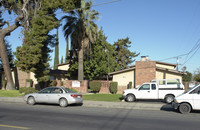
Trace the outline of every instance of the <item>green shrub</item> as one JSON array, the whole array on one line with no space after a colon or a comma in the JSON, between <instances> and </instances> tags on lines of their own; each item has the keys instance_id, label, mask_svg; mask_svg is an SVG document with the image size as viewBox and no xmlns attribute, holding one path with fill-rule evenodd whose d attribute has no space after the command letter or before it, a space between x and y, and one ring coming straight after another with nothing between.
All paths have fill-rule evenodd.
<instances>
[{"instance_id":1,"label":"green shrub","mask_svg":"<svg viewBox=\"0 0 200 130\"><path fill-rule=\"evenodd\" d=\"M89 82L89 87L92 91L96 93L100 91L101 85L102 85L101 82L94 81L90 81L92 82Z\"/></svg>"},{"instance_id":2,"label":"green shrub","mask_svg":"<svg viewBox=\"0 0 200 130\"><path fill-rule=\"evenodd\" d=\"M118 83L116 82L112 82L111 81L110 86L109 90L110 88L110 93L115 94L117 93L118 89Z\"/></svg>"},{"instance_id":3,"label":"green shrub","mask_svg":"<svg viewBox=\"0 0 200 130\"><path fill-rule=\"evenodd\" d=\"M26 79L26 82L30 82L30 86L31 88L33 84L33 80L31 79Z\"/></svg>"},{"instance_id":4,"label":"green shrub","mask_svg":"<svg viewBox=\"0 0 200 130\"><path fill-rule=\"evenodd\" d=\"M23 87L19 89L19 93L27 94L32 93L38 92L38 91L34 89L36 88L29 87Z\"/></svg>"},{"instance_id":5,"label":"green shrub","mask_svg":"<svg viewBox=\"0 0 200 130\"><path fill-rule=\"evenodd\" d=\"M128 87L128 89L131 89L132 87L132 82L129 82Z\"/></svg>"},{"instance_id":6,"label":"green shrub","mask_svg":"<svg viewBox=\"0 0 200 130\"><path fill-rule=\"evenodd\" d=\"M53 86L57 86L57 81L55 80L51 80L50 82L50 86L53 87Z\"/></svg>"}]
</instances>

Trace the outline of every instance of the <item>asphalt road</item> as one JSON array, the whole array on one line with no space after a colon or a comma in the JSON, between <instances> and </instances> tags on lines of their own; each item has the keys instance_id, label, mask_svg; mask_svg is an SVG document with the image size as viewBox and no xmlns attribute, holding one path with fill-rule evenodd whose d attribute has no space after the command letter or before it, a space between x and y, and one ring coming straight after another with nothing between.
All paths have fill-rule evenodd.
<instances>
[{"instance_id":1,"label":"asphalt road","mask_svg":"<svg viewBox=\"0 0 200 130\"><path fill-rule=\"evenodd\" d=\"M70 106L66 108L61 108L57 105L38 105L32 106L22 103L0 103L0 130L20 130L24 129L41 130L123 130L132 129L147 130L145 129L152 130L161 129L170 130L174 129L175 130L179 129L184 130L200 130L200 112L193 112L189 114L184 115L170 109L166 110L153 110L155 111L147 110L136 110L105 108L100 108L77 106Z\"/></svg>"}]
</instances>

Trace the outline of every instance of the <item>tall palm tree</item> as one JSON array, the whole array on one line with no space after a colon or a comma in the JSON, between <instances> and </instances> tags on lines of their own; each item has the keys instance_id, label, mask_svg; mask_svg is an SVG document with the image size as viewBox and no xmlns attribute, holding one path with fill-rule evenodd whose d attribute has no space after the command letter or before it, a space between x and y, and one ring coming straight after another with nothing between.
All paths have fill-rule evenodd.
<instances>
[{"instance_id":1,"label":"tall palm tree","mask_svg":"<svg viewBox=\"0 0 200 130\"><path fill-rule=\"evenodd\" d=\"M83 80L84 75L83 70L83 60L84 54L89 47L90 43L94 42L96 39L97 34L98 30L98 26L95 23L96 20L98 20L98 16L99 14L97 11L93 10L91 10L91 7L93 2L91 1L85 2L85 0L81 0L81 3L80 8L77 9L77 10L69 12L69 14L63 17L62 20L66 19L66 22L63 28L65 37L69 37L69 35L71 39L71 43L73 47L73 48L78 49L78 80Z\"/></svg>"}]
</instances>

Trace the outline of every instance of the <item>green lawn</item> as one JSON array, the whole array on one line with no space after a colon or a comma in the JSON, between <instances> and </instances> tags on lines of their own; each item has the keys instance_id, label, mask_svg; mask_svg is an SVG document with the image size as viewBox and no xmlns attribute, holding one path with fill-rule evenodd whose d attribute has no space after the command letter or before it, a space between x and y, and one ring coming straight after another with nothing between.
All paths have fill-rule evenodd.
<instances>
[{"instance_id":1,"label":"green lawn","mask_svg":"<svg viewBox=\"0 0 200 130\"><path fill-rule=\"evenodd\" d=\"M0 97L14 97L23 96L23 94L20 94L18 90L12 90L8 91L4 90L0 90Z\"/></svg>"},{"instance_id":2,"label":"green lawn","mask_svg":"<svg viewBox=\"0 0 200 130\"><path fill-rule=\"evenodd\" d=\"M120 102L122 97L122 94L90 94L86 95L83 95L83 99L85 100L98 101L109 101L116 102Z\"/></svg>"}]
</instances>

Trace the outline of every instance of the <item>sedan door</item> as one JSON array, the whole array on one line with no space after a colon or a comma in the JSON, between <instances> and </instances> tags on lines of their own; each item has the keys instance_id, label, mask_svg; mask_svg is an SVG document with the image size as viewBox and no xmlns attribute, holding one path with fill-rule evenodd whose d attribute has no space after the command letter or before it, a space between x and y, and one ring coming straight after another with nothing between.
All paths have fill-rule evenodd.
<instances>
[{"instance_id":1,"label":"sedan door","mask_svg":"<svg viewBox=\"0 0 200 130\"><path fill-rule=\"evenodd\" d=\"M52 88L48 88L41 90L37 95L35 98L36 102L41 103L48 103L48 98L51 92Z\"/></svg>"},{"instance_id":2,"label":"sedan door","mask_svg":"<svg viewBox=\"0 0 200 130\"><path fill-rule=\"evenodd\" d=\"M63 94L63 90L59 88L53 88L50 94L49 93L48 102L51 103L59 103L59 100L62 94Z\"/></svg>"}]
</instances>

